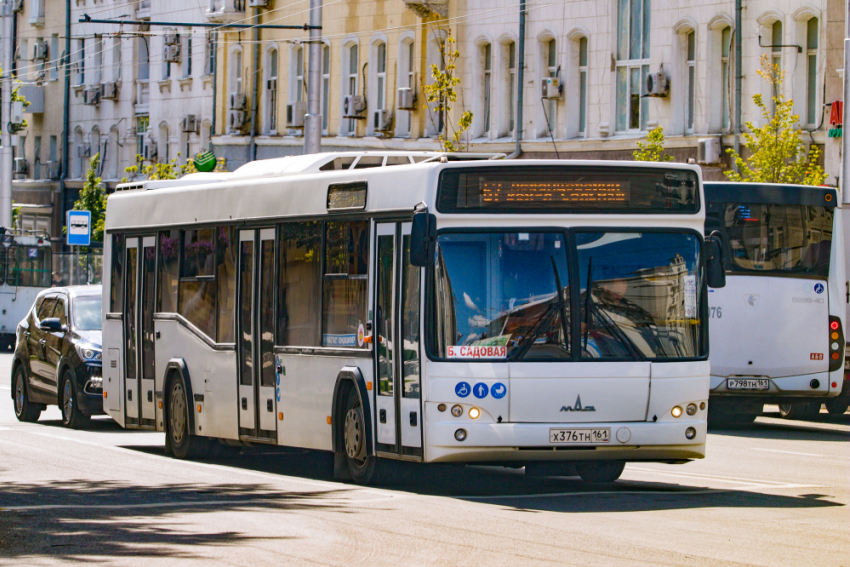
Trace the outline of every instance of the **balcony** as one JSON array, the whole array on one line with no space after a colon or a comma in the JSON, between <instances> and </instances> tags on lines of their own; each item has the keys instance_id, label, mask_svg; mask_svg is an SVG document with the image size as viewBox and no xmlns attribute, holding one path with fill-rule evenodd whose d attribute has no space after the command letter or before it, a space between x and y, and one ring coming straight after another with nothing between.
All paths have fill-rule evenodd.
<instances>
[{"instance_id":1,"label":"balcony","mask_svg":"<svg viewBox=\"0 0 850 567\"><path fill-rule=\"evenodd\" d=\"M232 23L245 18L245 14L246 0L209 0L209 2L205 15L208 22L215 23Z\"/></svg>"}]
</instances>

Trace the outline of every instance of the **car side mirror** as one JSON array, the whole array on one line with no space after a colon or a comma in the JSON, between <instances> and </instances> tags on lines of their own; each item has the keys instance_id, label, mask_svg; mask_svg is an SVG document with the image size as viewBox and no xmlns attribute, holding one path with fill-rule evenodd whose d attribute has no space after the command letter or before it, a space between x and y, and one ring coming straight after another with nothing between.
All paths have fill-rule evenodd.
<instances>
[{"instance_id":1,"label":"car side mirror","mask_svg":"<svg viewBox=\"0 0 850 567\"><path fill-rule=\"evenodd\" d=\"M59 318L44 318L40 323L40 329L53 332L56 331L63 331L63 326Z\"/></svg>"},{"instance_id":2,"label":"car side mirror","mask_svg":"<svg viewBox=\"0 0 850 567\"><path fill-rule=\"evenodd\" d=\"M425 267L434 262L436 246L436 216L423 211L414 214L411 233L410 256L410 261L413 266Z\"/></svg>"},{"instance_id":3,"label":"car side mirror","mask_svg":"<svg viewBox=\"0 0 850 567\"><path fill-rule=\"evenodd\" d=\"M725 264L723 256L723 243L719 233L716 231L710 234L705 240L706 256L705 266L708 286L715 289L725 287L726 283L726 279Z\"/></svg>"}]
</instances>

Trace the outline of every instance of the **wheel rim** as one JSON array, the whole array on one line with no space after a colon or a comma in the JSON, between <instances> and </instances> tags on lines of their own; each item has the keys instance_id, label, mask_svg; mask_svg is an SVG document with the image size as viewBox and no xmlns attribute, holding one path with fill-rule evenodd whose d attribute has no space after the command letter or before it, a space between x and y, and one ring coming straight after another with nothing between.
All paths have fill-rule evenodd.
<instances>
[{"instance_id":1,"label":"wheel rim","mask_svg":"<svg viewBox=\"0 0 850 567\"><path fill-rule=\"evenodd\" d=\"M363 430L364 430L362 414L359 404L349 410L346 415L344 427L344 433L345 447L347 456L359 465L365 462L365 448Z\"/></svg>"},{"instance_id":2,"label":"wheel rim","mask_svg":"<svg viewBox=\"0 0 850 567\"><path fill-rule=\"evenodd\" d=\"M73 392L70 380L65 380L63 391L63 413L66 423L70 421L73 409L73 398L72 394Z\"/></svg>"},{"instance_id":3,"label":"wheel rim","mask_svg":"<svg viewBox=\"0 0 850 567\"><path fill-rule=\"evenodd\" d=\"M19 372L16 380L15 393L15 406L16 414L20 415L23 411L25 394L23 380Z\"/></svg>"},{"instance_id":4,"label":"wheel rim","mask_svg":"<svg viewBox=\"0 0 850 567\"><path fill-rule=\"evenodd\" d=\"M172 388L170 422L171 420L171 433L173 441L178 445L182 443L185 434L186 410L185 398L182 384L178 380Z\"/></svg>"}]
</instances>

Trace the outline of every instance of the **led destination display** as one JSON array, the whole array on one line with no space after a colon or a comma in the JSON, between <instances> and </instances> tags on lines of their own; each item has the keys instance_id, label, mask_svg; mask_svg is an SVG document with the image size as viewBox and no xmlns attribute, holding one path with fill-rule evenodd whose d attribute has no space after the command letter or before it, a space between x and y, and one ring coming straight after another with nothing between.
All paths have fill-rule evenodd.
<instances>
[{"instance_id":1,"label":"led destination display","mask_svg":"<svg viewBox=\"0 0 850 567\"><path fill-rule=\"evenodd\" d=\"M628 201L630 196L630 184L629 180L619 181L576 181L572 182L564 181L540 182L516 180L517 181L501 180L497 181L486 181L481 184L481 199L483 203L490 204L516 202L545 203L624 203Z\"/></svg>"}]
</instances>

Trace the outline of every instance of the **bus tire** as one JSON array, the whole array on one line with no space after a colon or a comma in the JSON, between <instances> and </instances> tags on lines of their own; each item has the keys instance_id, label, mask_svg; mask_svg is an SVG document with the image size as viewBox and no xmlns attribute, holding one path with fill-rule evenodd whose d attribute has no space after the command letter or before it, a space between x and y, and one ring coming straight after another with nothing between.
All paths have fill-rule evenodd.
<instances>
[{"instance_id":1,"label":"bus tire","mask_svg":"<svg viewBox=\"0 0 850 567\"><path fill-rule=\"evenodd\" d=\"M811 403L803 403L781 404L779 406L779 412L781 417L785 419L798 420L807 420L814 419L820 412L821 403L817 402L813 402Z\"/></svg>"},{"instance_id":2,"label":"bus tire","mask_svg":"<svg viewBox=\"0 0 850 567\"><path fill-rule=\"evenodd\" d=\"M850 406L850 397L842 395L831 399L824 403L824 405L830 415L843 415Z\"/></svg>"},{"instance_id":3,"label":"bus tire","mask_svg":"<svg viewBox=\"0 0 850 567\"><path fill-rule=\"evenodd\" d=\"M625 461L587 461L583 462L575 462L576 471L583 481L591 483L613 483L620 477L624 469L625 465Z\"/></svg>"},{"instance_id":4,"label":"bus tire","mask_svg":"<svg viewBox=\"0 0 850 567\"><path fill-rule=\"evenodd\" d=\"M63 426L74 429L84 429L90 426L91 422L91 417L82 413L79 408L77 400L77 389L72 375L70 371L66 370L63 374L59 389L60 396L59 403L62 416L62 420Z\"/></svg>"},{"instance_id":5,"label":"bus tire","mask_svg":"<svg viewBox=\"0 0 850 567\"><path fill-rule=\"evenodd\" d=\"M40 416L41 410L38 406L29 401L27 390L24 367L20 364L15 371L14 376L14 391L14 407L16 416L19 421L26 422L37 422Z\"/></svg>"},{"instance_id":6,"label":"bus tire","mask_svg":"<svg viewBox=\"0 0 850 567\"><path fill-rule=\"evenodd\" d=\"M343 421L341 425L347 466L352 479L355 483L363 485L369 484L375 473L377 457L367 455L367 443L365 433L365 420L361 401L357 392L352 388L348 394Z\"/></svg>"},{"instance_id":7,"label":"bus tire","mask_svg":"<svg viewBox=\"0 0 850 567\"><path fill-rule=\"evenodd\" d=\"M180 377L175 377L170 383L168 398L168 422L167 439L170 445L173 456L178 459L192 459L205 457L210 450L210 439L193 435L190 431L189 412L190 406L188 405L185 385Z\"/></svg>"}]
</instances>

